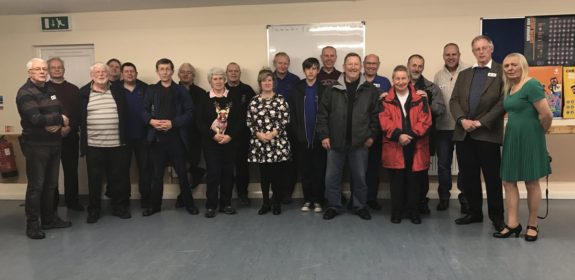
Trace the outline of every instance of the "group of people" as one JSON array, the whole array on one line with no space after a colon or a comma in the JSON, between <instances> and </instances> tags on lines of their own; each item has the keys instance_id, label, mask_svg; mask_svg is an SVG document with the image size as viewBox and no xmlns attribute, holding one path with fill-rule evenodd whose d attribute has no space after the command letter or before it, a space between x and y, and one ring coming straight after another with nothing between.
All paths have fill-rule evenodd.
<instances>
[{"instance_id":1,"label":"group of people","mask_svg":"<svg viewBox=\"0 0 575 280\"><path fill-rule=\"evenodd\" d=\"M391 80L377 74L380 63L378 55L370 54L363 59L354 52L344 57L342 73L336 69L337 50L330 46L323 48L320 59L310 57L302 62L305 78L301 79L289 71L290 61L288 54L279 51L273 59L274 70L262 69L257 76L259 94L241 80L240 65L232 62L225 68L211 68L207 76L210 87L207 91L194 84L196 72L192 64L184 63L178 69L179 84L173 80L174 63L163 57L155 65L159 81L150 85L138 80L136 65L112 59L106 63L95 63L90 69L91 81L80 89L64 80L64 61L56 57L45 61L34 57L27 65L29 80L19 89L16 100L23 130L20 142L26 161L28 181L26 196L27 237L38 240L45 237L43 230L70 227L72 222L60 219L56 213L59 161L63 164L66 207L83 212L84 208L78 201L78 155L86 155L89 193L87 223L95 223L101 218L103 177L114 215L123 219L130 218L130 162L133 154L136 160L142 216L149 216L161 211L165 168L170 164L177 175L181 192L175 206L183 207L192 215L199 214L190 190L206 175L205 217L214 218L218 212L230 215L237 213L231 202L234 184L241 205L248 205L249 163L258 164L263 201L257 214L281 214L281 205L290 202L299 174L304 197L301 211L323 213L323 218L329 220L343 213L345 208L365 220L372 219L369 209L380 210L381 206L377 201L381 165L388 171L391 197L391 223L399 223L406 217L414 224L421 224L421 215L430 213L428 202L430 156L436 153L438 160L438 211L448 210L452 183L451 168L454 148L459 162L458 184L462 217L455 220L458 225L483 222L481 172L487 189L488 213L495 229L493 237L519 236L522 227L517 216L518 198L517 181L525 181L528 192L529 217L525 239L532 242L538 237L537 214L541 193L538 180L551 172L544 135L551 124L552 117L541 84L528 77L528 64L521 54L509 54L501 65L492 60L493 43L487 36L476 36L471 43L476 62L471 68L460 62L459 47L452 42L444 46L443 53L444 65L431 81L422 76L426 60L416 53L393 69ZM342 195L342 182L345 166L349 169L351 193L349 199ZM506 190L507 224L504 220L502 184ZM504 140L502 131L505 111L509 116ZM202 157L205 161L205 170L199 166Z\"/></svg>"}]
</instances>

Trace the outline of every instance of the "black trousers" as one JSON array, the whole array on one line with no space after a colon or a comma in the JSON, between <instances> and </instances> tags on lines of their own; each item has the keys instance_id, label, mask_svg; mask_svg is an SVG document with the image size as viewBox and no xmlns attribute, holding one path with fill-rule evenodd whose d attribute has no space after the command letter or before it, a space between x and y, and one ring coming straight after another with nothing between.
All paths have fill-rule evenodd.
<instances>
[{"instance_id":1,"label":"black trousers","mask_svg":"<svg viewBox=\"0 0 575 280\"><path fill-rule=\"evenodd\" d=\"M390 178L390 189L392 208L392 215L398 215L402 213L402 211L406 213L412 213L417 211L417 205L419 201L419 195L421 188L422 176L427 173L427 170L414 172L409 169L388 169L388 173Z\"/></svg>"},{"instance_id":2,"label":"black trousers","mask_svg":"<svg viewBox=\"0 0 575 280\"><path fill-rule=\"evenodd\" d=\"M280 204L284 197L286 192L286 181L288 174L286 170L288 162L277 162L273 163L259 163L261 187L264 205L270 205L270 198L269 194L270 190L270 186L273 193L271 200L271 204L278 205Z\"/></svg>"},{"instance_id":3,"label":"black trousers","mask_svg":"<svg viewBox=\"0 0 575 280\"><path fill-rule=\"evenodd\" d=\"M299 143L299 147L297 149L298 153L299 166L301 174L301 183L305 202L317 203L324 204L325 182L326 165L327 155L326 151L319 143L310 149L307 144Z\"/></svg>"},{"instance_id":4,"label":"black trousers","mask_svg":"<svg viewBox=\"0 0 575 280\"><path fill-rule=\"evenodd\" d=\"M153 164L153 177L151 186L150 201L151 207L155 209L161 209L164 186L164 182L163 180L165 168L171 163L178 177L180 189L180 193L183 200L184 206L189 207L193 205L192 195L187 176L186 163L186 150L182 142L176 133L174 137L170 137L164 142L155 142L151 144L150 150L150 154Z\"/></svg>"},{"instance_id":5,"label":"black trousers","mask_svg":"<svg viewBox=\"0 0 575 280\"><path fill-rule=\"evenodd\" d=\"M130 189L129 166L129 154L126 146L112 147L94 147L88 146L86 150L86 159L88 175L89 199L88 212L101 211L102 182L105 175L106 178L107 192L110 196L112 208L115 210L120 210L129 206Z\"/></svg>"},{"instance_id":6,"label":"black trousers","mask_svg":"<svg viewBox=\"0 0 575 280\"><path fill-rule=\"evenodd\" d=\"M457 142L457 148L461 153L461 167L464 174L463 179L464 192L470 208L470 214L476 216L482 216L482 206L483 200L481 180L480 176L482 171L486 186L489 218L494 222L499 223L504 220L504 214L502 190L502 181L500 177L500 171L501 153L499 144L476 140L472 139L471 137L467 136L464 141Z\"/></svg>"},{"instance_id":7,"label":"black trousers","mask_svg":"<svg viewBox=\"0 0 575 280\"><path fill-rule=\"evenodd\" d=\"M21 141L20 143L22 151L26 159L26 168L28 184L27 185L25 201L25 210L27 223L37 223L41 218L42 224L47 224L51 223L54 216L54 194L57 188L59 173L59 165L61 154L61 145L48 146L42 145L33 145L25 143Z\"/></svg>"},{"instance_id":8,"label":"black trousers","mask_svg":"<svg viewBox=\"0 0 575 280\"><path fill-rule=\"evenodd\" d=\"M219 204L220 210L231 205L232 191L233 187L234 163L235 158L234 153L234 147L227 144L221 147L215 149L209 148L204 149L207 170L206 209L216 209Z\"/></svg>"},{"instance_id":9,"label":"black trousers","mask_svg":"<svg viewBox=\"0 0 575 280\"><path fill-rule=\"evenodd\" d=\"M68 136L62 139L61 159L64 181L64 193L66 205L73 205L79 203L78 167L79 155L79 136L77 132L71 132ZM59 192L57 187L56 190L56 194L54 206L56 207L59 203Z\"/></svg>"},{"instance_id":10,"label":"black trousers","mask_svg":"<svg viewBox=\"0 0 575 280\"><path fill-rule=\"evenodd\" d=\"M132 154L134 154L138 171L138 186L141 199L144 203L149 203L151 189L152 171L151 161L149 156L150 150L150 146L146 139L130 139L127 144L129 165L131 167L131 162Z\"/></svg>"},{"instance_id":11,"label":"black trousers","mask_svg":"<svg viewBox=\"0 0 575 280\"><path fill-rule=\"evenodd\" d=\"M248 188L250 179L248 158L249 152L249 145L250 137L249 130L238 133L237 139L238 139L236 148L235 165L235 182L236 191L239 197L248 196Z\"/></svg>"},{"instance_id":12,"label":"black trousers","mask_svg":"<svg viewBox=\"0 0 575 280\"><path fill-rule=\"evenodd\" d=\"M381 161L382 155L382 138L378 136L374 141L368 152L368 164L366 174L366 183L368 187L367 201L376 201L378 195L380 180Z\"/></svg>"},{"instance_id":13,"label":"black trousers","mask_svg":"<svg viewBox=\"0 0 575 280\"><path fill-rule=\"evenodd\" d=\"M288 134L288 137L290 142L290 146L292 154L292 159L286 162L285 168L284 172L286 172L286 184L284 192L285 197L291 198L295 189L295 185L297 184L298 180L299 167L298 166L299 162L298 157L299 154L297 150L298 146L298 141L296 137Z\"/></svg>"}]
</instances>

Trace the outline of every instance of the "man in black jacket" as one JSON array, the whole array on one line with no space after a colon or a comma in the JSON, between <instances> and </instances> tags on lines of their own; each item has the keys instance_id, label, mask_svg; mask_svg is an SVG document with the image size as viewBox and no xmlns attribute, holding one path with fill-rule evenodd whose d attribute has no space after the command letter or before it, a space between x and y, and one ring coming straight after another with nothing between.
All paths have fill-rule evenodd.
<instances>
[{"instance_id":1,"label":"man in black jacket","mask_svg":"<svg viewBox=\"0 0 575 280\"><path fill-rule=\"evenodd\" d=\"M158 83L149 86L145 95L143 116L145 123L149 124L147 138L151 145L150 154L153 164L153 176L150 199L150 207L143 212L143 216L149 216L161 211L163 191L163 179L165 167L171 162L177 174L182 198L184 206L189 213L195 215L198 211L194 204L187 177L186 162L186 153L188 149L189 141L188 132L192 123L193 103L191 98L184 88L173 81L174 66L171 60L163 58L156 62L156 71L160 79Z\"/></svg>"},{"instance_id":2,"label":"man in black jacket","mask_svg":"<svg viewBox=\"0 0 575 280\"><path fill-rule=\"evenodd\" d=\"M380 130L379 126L377 104L379 95L378 90L361 75L361 57L355 53L349 53L344 60L344 71L337 83L325 91L320 102L317 120L317 134L322 141L322 145L327 151L326 191L325 195L328 207L323 217L328 220L334 218L341 210L341 195L343 167L347 160L351 173L351 179L354 187L352 199L356 214L363 219L370 220L371 216L366 207L367 189L365 178L367 168L368 150Z\"/></svg>"}]
</instances>

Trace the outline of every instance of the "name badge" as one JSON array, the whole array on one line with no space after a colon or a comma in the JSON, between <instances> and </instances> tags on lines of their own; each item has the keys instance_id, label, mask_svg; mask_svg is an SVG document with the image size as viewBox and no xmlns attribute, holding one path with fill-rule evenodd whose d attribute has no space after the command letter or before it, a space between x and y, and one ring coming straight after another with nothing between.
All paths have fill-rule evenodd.
<instances>
[{"instance_id":1,"label":"name badge","mask_svg":"<svg viewBox=\"0 0 575 280\"><path fill-rule=\"evenodd\" d=\"M497 73L493 73L492 72L488 73L488 77L497 77Z\"/></svg>"},{"instance_id":2,"label":"name badge","mask_svg":"<svg viewBox=\"0 0 575 280\"><path fill-rule=\"evenodd\" d=\"M50 98L52 100L56 100L56 96L55 95L51 95Z\"/></svg>"},{"instance_id":3,"label":"name badge","mask_svg":"<svg viewBox=\"0 0 575 280\"><path fill-rule=\"evenodd\" d=\"M373 83L373 84L375 87L379 88L382 86L378 83Z\"/></svg>"}]
</instances>

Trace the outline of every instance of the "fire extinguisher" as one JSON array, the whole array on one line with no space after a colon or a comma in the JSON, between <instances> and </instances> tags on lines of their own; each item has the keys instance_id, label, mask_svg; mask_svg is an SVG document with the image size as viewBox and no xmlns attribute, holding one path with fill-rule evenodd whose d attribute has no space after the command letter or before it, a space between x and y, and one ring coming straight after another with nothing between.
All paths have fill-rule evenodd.
<instances>
[{"instance_id":1,"label":"fire extinguisher","mask_svg":"<svg viewBox=\"0 0 575 280\"><path fill-rule=\"evenodd\" d=\"M13 146L10 142L5 139L5 136L0 136L0 170L2 178L6 178L18 176L18 171L16 165L16 160L14 152Z\"/></svg>"}]
</instances>

